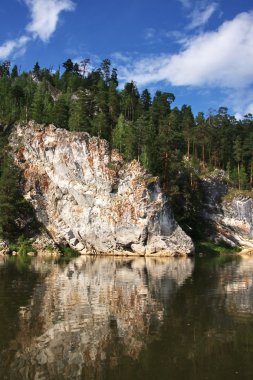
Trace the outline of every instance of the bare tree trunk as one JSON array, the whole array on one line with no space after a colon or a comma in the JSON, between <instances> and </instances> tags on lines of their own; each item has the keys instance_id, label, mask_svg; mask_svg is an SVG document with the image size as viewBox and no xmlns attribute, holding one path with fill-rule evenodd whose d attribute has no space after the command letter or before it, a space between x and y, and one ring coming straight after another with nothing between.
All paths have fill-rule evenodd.
<instances>
[{"instance_id":1,"label":"bare tree trunk","mask_svg":"<svg viewBox=\"0 0 253 380\"><path fill-rule=\"evenodd\" d=\"M238 175L238 184L239 190L241 190L241 186L240 175L240 163L238 160L238 167L237 165Z\"/></svg>"},{"instance_id":2,"label":"bare tree trunk","mask_svg":"<svg viewBox=\"0 0 253 380\"><path fill-rule=\"evenodd\" d=\"M165 162L164 169L165 179L164 184L165 182L165 190L169 189L168 188L168 174L167 176L168 168L168 157L169 155L167 151L166 150L165 157Z\"/></svg>"},{"instance_id":3,"label":"bare tree trunk","mask_svg":"<svg viewBox=\"0 0 253 380\"><path fill-rule=\"evenodd\" d=\"M253 188L253 159L251 162L250 177L250 185L252 191Z\"/></svg>"}]
</instances>

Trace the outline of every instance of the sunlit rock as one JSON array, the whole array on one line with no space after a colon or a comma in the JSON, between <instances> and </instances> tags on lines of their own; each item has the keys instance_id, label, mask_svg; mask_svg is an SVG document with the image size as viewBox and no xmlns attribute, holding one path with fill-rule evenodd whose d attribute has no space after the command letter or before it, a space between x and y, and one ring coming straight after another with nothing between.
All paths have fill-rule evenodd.
<instances>
[{"instance_id":1,"label":"sunlit rock","mask_svg":"<svg viewBox=\"0 0 253 380\"><path fill-rule=\"evenodd\" d=\"M62 129L57 129L52 125L46 127L30 122L27 126L20 125L13 131L10 142L15 154L15 161L23 171L25 180L24 191L26 199L30 201L35 209L37 217L45 226L56 242L65 242L82 254L95 253L163 256L184 255L192 253L193 249L192 241L182 230L175 221L170 207L161 191L156 177L150 177L136 160L125 164L121 155L115 150L111 150L109 144L104 140L95 137L91 138L87 133L72 133Z\"/></svg>"},{"instance_id":2,"label":"sunlit rock","mask_svg":"<svg viewBox=\"0 0 253 380\"><path fill-rule=\"evenodd\" d=\"M213 231L213 239L219 242L222 241L232 246L239 246L253 248L253 199L242 194L231 197L227 197L227 193L230 191L223 171L216 170L212 175L207 177L202 180L202 184L204 191L205 203L203 209L203 215L206 220L212 222L214 228Z\"/></svg>"}]
</instances>

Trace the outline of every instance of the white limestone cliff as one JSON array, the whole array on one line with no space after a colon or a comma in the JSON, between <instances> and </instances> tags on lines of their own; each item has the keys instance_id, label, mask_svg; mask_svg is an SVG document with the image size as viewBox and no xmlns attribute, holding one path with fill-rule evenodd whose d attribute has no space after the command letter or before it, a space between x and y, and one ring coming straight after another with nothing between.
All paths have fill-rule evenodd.
<instances>
[{"instance_id":1,"label":"white limestone cliff","mask_svg":"<svg viewBox=\"0 0 253 380\"><path fill-rule=\"evenodd\" d=\"M193 244L191 240L178 225L174 219L171 209L160 189L158 179L150 176L136 160L125 164L121 155L115 150L111 150L108 142L96 137L91 137L86 133L75 133L62 129L56 129L53 125L47 126L38 125L31 121L26 125L17 125L11 135L10 141L14 154L16 164L22 169L24 176L24 197L31 202L35 209L38 220L43 223L55 241L59 243L65 243L83 254L88 254L92 253L164 256L183 255L191 254L193 250Z\"/></svg>"},{"instance_id":2,"label":"white limestone cliff","mask_svg":"<svg viewBox=\"0 0 253 380\"><path fill-rule=\"evenodd\" d=\"M202 206L204 219L212 223L211 236L213 241L224 242L233 247L235 246L253 249L253 199L243 193L227 197L229 193L230 189L225 178L225 174L222 170L217 170L212 174L202 180L202 185L204 192L205 202Z\"/></svg>"}]
</instances>

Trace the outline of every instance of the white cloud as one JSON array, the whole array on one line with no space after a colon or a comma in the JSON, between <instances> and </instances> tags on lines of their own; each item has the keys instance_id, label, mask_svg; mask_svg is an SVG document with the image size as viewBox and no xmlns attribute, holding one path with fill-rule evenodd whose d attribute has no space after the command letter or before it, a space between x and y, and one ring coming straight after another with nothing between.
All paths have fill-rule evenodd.
<instances>
[{"instance_id":1,"label":"white cloud","mask_svg":"<svg viewBox=\"0 0 253 380\"><path fill-rule=\"evenodd\" d=\"M147 28L144 32L144 38L147 40L153 40L156 34L156 30L153 28Z\"/></svg>"},{"instance_id":2,"label":"white cloud","mask_svg":"<svg viewBox=\"0 0 253 380\"><path fill-rule=\"evenodd\" d=\"M173 30L171 31L166 31L164 35L174 43L176 43L183 46L186 46L188 42L189 38L189 36L185 33L181 31Z\"/></svg>"},{"instance_id":3,"label":"white cloud","mask_svg":"<svg viewBox=\"0 0 253 380\"><path fill-rule=\"evenodd\" d=\"M193 11L189 16L191 20L190 24L187 27L187 29L192 30L201 26L205 25L218 8L218 4L214 2L206 6L205 2L201 2L196 4L196 6Z\"/></svg>"},{"instance_id":4,"label":"white cloud","mask_svg":"<svg viewBox=\"0 0 253 380\"><path fill-rule=\"evenodd\" d=\"M184 8L190 8L192 5L192 1L190 0L178 0L182 5Z\"/></svg>"},{"instance_id":5,"label":"white cloud","mask_svg":"<svg viewBox=\"0 0 253 380\"><path fill-rule=\"evenodd\" d=\"M74 10L75 4L70 0L23 0L30 10L31 16L31 22L27 25L26 30L31 33L36 37L38 37L45 42L49 40L49 39L56 29L59 18L60 13L63 11L69 11Z\"/></svg>"},{"instance_id":6,"label":"white cloud","mask_svg":"<svg viewBox=\"0 0 253 380\"><path fill-rule=\"evenodd\" d=\"M128 63L132 61L132 57L131 55L126 53L124 54L120 52L115 52L110 55L115 62L120 63L118 62Z\"/></svg>"},{"instance_id":7,"label":"white cloud","mask_svg":"<svg viewBox=\"0 0 253 380\"><path fill-rule=\"evenodd\" d=\"M243 114L252 114L253 116L253 103L249 104L245 110L245 113Z\"/></svg>"},{"instance_id":8,"label":"white cloud","mask_svg":"<svg viewBox=\"0 0 253 380\"><path fill-rule=\"evenodd\" d=\"M217 2L210 2L207 0L178 0L181 4L187 13L186 16L190 21L188 25L186 25L186 29L191 30L204 26L218 9L219 6Z\"/></svg>"},{"instance_id":9,"label":"white cloud","mask_svg":"<svg viewBox=\"0 0 253 380\"><path fill-rule=\"evenodd\" d=\"M3 43L0 47L0 59L6 59L11 56L15 58L19 56L24 54L26 50L27 44L31 39L31 35L35 38L39 37L42 41L47 42L56 29L59 18L60 13L63 11L70 11L75 9L75 3L71 0L23 0L29 9L31 16L31 21L26 27L27 33L19 38L7 41Z\"/></svg>"},{"instance_id":10,"label":"white cloud","mask_svg":"<svg viewBox=\"0 0 253 380\"><path fill-rule=\"evenodd\" d=\"M128 80L133 79L140 85L145 85L160 81L165 81L175 86L216 86L222 88L241 88L249 86L253 81L253 12L238 14L232 21L224 22L217 31L211 32L206 32L189 39L185 45L183 51L173 55L166 55L147 57L124 67L119 71L123 79Z\"/></svg>"},{"instance_id":11,"label":"white cloud","mask_svg":"<svg viewBox=\"0 0 253 380\"><path fill-rule=\"evenodd\" d=\"M253 114L253 89L251 88L243 88L245 89L240 89L236 91L229 91L228 89L224 91L224 97L235 113L235 117L238 119L242 119L244 115L249 114L249 113Z\"/></svg>"},{"instance_id":12,"label":"white cloud","mask_svg":"<svg viewBox=\"0 0 253 380\"><path fill-rule=\"evenodd\" d=\"M7 59L9 56L15 53L15 55L17 55L24 52L26 48L27 43L29 42L30 38L26 36L23 36L19 38L14 40L10 40L6 41L3 45L0 46L0 59L3 60Z\"/></svg>"}]
</instances>

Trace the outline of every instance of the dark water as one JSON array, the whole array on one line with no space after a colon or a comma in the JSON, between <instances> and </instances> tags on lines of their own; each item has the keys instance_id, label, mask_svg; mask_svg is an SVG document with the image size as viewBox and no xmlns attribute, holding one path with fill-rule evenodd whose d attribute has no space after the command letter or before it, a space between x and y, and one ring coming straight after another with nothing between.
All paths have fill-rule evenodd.
<instances>
[{"instance_id":1,"label":"dark water","mask_svg":"<svg viewBox=\"0 0 253 380\"><path fill-rule=\"evenodd\" d=\"M178 259L155 259L77 258L68 263L41 262L35 259L25 262L17 258L0 263L0 379L45 379L49 380L66 379L110 379L117 380L139 379L156 380L253 379L253 258L242 259L225 256L220 258Z\"/></svg>"}]
</instances>

